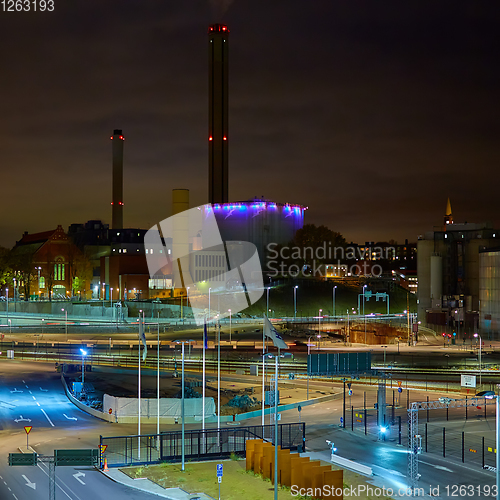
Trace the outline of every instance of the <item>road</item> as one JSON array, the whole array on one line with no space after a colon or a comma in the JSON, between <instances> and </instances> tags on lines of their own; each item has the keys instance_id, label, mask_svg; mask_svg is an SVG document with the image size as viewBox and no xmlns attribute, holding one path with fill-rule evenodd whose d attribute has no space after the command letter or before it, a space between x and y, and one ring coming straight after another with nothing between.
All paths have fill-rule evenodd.
<instances>
[{"instance_id":1,"label":"road","mask_svg":"<svg viewBox=\"0 0 500 500\"><path fill-rule=\"evenodd\" d=\"M31 446L42 455L52 455L55 448L96 448L100 435L107 436L136 434L137 425L117 425L98 420L77 409L66 398L58 375L51 364L2 360L0 364L0 454L4 457L26 445L25 425L34 426L29 437ZM340 455L372 467L376 474L370 481L375 485L400 489L406 487L407 461L406 447L399 447L393 439L385 442L376 434L363 435L360 425L355 432L338 428L342 411L342 398L332 401L302 408L300 418L306 422L307 449L324 459L330 458L326 438L335 442ZM428 452L419 456L421 487L440 486L442 493L444 486L456 484L493 485L494 473L481 469L481 463L469 461L463 465L457 452L457 441L449 443L450 456L443 458L439 446L435 442ZM86 467L61 467L56 469L59 498L78 500L126 498L147 499L153 497L129 489L112 482L97 471ZM0 463L0 499L35 500L48 496L47 467L41 463L38 467L9 467L4 459ZM479 421L485 410L471 410L467 424L463 423L463 409L449 410L450 422L446 422L445 414L441 412L431 416L432 427L451 426L457 433L464 429L473 434L484 435L491 439L491 417L486 421ZM368 402L373 403L376 387L355 387L353 398L347 401L359 409L363 404L363 393L366 389ZM411 400L437 399L442 394L413 390ZM295 409L282 414L282 422L297 422L300 416ZM334 385L330 382L325 381L311 384L311 395L319 389L325 391ZM259 425L261 421L260 417L243 421L241 425ZM156 432L155 425L143 425L143 433ZM421 425L425 420L425 412L420 412ZM197 423L185 428L200 428ZM403 419L403 437L407 428ZM169 430L171 426L162 426L162 430ZM403 394L401 404L406 405ZM235 376L235 381L245 377Z\"/></svg>"},{"instance_id":2,"label":"road","mask_svg":"<svg viewBox=\"0 0 500 500\"><path fill-rule=\"evenodd\" d=\"M35 467L8 467L7 458L9 452L19 452L19 447L26 447L26 435L23 426L33 426L29 436L29 445L40 455L53 455L54 449L97 448L100 434L109 434L113 425L90 416L78 409L68 401L63 391L59 375L55 373L54 366L37 363L6 362L2 361L0 365L0 455L4 458L0 459L0 499L29 500L37 500L48 498L48 469L46 464L39 464ZM129 499L150 500L157 497L136 491L113 482L96 470L89 467L57 467L56 472L57 498L74 500L101 499ZM127 433L133 432L130 426L112 430Z\"/></svg>"}]
</instances>

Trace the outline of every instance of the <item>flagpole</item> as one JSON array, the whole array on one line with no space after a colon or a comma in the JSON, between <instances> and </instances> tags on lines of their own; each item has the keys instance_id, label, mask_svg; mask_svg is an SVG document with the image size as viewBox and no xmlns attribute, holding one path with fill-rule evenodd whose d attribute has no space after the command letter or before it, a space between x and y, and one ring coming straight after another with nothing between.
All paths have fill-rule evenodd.
<instances>
[{"instance_id":1,"label":"flagpole","mask_svg":"<svg viewBox=\"0 0 500 500\"><path fill-rule=\"evenodd\" d=\"M141 347L140 349L141 341L141 331L143 327L141 313L139 316L139 330L138 353L138 460L140 460L140 445L141 423Z\"/></svg>"},{"instance_id":2,"label":"flagpole","mask_svg":"<svg viewBox=\"0 0 500 500\"><path fill-rule=\"evenodd\" d=\"M217 420L218 424L218 429L220 429L220 318L218 321L218 412L218 416Z\"/></svg>"},{"instance_id":3,"label":"flagpole","mask_svg":"<svg viewBox=\"0 0 500 500\"><path fill-rule=\"evenodd\" d=\"M160 347L159 334L160 330L159 323L159 317L158 319L157 342L157 432L158 436L157 438L159 441L160 427L160 376L159 372L160 368Z\"/></svg>"},{"instance_id":4,"label":"flagpole","mask_svg":"<svg viewBox=\"0 0 500 500\"><path fill-rule=\"evenodd\" d=\"M278 499L278 444L278 411L277 413L278 405L278 365L280 354L280 349L278 346L278 354L275 360L275 437L274 441L275 451L275 458L274 481L274 500Z\"/></svg>"},{"instance_id":5,"label":"flagpole","mask_svg":"<svg viewBox=\"0 0 500 500\"><path fill-rule=\"evenodd\" d=\"M205 367L206 345L205 347L207 331L206 316L205 318L203 334L203 349L202 382L202 398L203 402L202 407L203 407L202 418L202 430L205 431L205 392L206 378ZM203 432L203 453L205 449L205 435Z\"/></svg>"},{"instance_id":6,"label":"flagpole","mask_svg":"<svg viewBox=\"0 0 500 500\"><path fill-rule=\"evenodd\" d=\"M265 315L264 313L263 326L263 340L262 363L262 426L266 425L265 424L265 331L264 327L265 319ZM264 433L264 428L263 431Z\"/></svg>"}]
</instances>

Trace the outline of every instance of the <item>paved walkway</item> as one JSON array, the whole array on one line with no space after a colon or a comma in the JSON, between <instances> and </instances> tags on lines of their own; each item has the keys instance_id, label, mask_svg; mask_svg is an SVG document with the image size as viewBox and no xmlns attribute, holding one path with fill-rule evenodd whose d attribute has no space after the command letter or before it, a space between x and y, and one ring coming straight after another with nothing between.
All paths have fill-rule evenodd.
<instances>
[{"instance_id":1,"label":"paved walkway","mask_svg":"<svg viewBox=\"0 0 500 500\"><path fill-rule=\"evenodd\" d=\"M100 471L105 475L112 480L123 485L170 500L214 500L213 498L203 493L190 494L180 488L164 488L148 479L144 478L133 479L118 469L114 468L107 471Z\"/></svg>"}]
</instances>

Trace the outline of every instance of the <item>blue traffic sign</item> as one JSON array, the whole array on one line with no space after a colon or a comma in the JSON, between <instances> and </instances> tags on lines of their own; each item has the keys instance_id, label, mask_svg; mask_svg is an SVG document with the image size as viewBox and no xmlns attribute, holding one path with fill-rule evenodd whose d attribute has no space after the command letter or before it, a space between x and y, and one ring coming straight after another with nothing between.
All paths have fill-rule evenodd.
<instances>
[{"instance_id":1,"label":"blue traffic sign","mask_svg":"<svg viewBox=\"0 0 500 500\"><path fill-rule=\"evenodd\" d=\"M340 417L340 422L342 425L343 421L343 417Z\"/></svg>"},{"instance_id":2,"label":"blue traffic sign","mask_svg":"<svg viewBox=\"0 0 500 500\"><path fill-rule=\"evenodd\" d=\"M217 477L222 477L223 475L223 464L217 464Z\"/></svg>"},{"instance_id":3,"label":"blue traffic sign","mask_svg":"<svg viewBox=\"0 0 500 500\"><path fill-rule=\"evenodd\" d=\"M402 388L400 386L398 389L398 393L401 393L402 392Z\"/></svg>"}]
</instances>

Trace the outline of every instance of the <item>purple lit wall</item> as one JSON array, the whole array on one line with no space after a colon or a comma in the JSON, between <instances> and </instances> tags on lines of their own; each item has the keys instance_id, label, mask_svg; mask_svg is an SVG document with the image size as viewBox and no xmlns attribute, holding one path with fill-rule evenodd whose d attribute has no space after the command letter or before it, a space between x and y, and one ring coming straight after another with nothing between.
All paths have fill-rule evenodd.
<instances>
[{"instance_id":1,"label":"purple lit wall","mask_svg":"<svg viewBox=\"0 0 500 500\"><path fill-rule=\"evenodd\" d=\"M307 207L295 204L285 204L257 199L251 201L221 204L206 205L205 210L214 210L215 215L223 240L236 242L241 241L248 241L254 243L258 249L261 260L264 260L268 253L267 245L271 243L286 245L292 240L297 230L303 227L304 221L304 213Z\"/></svg>"}]
</instances>

